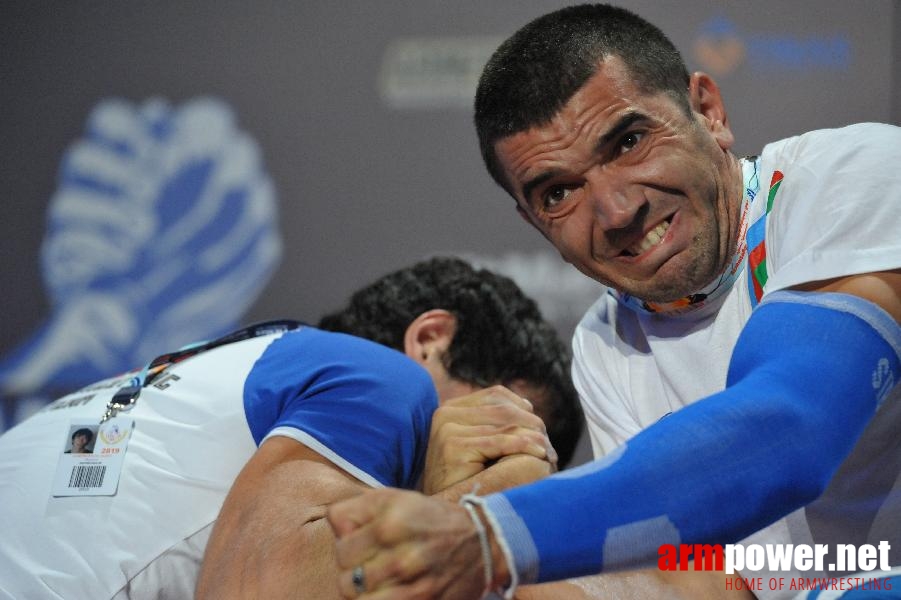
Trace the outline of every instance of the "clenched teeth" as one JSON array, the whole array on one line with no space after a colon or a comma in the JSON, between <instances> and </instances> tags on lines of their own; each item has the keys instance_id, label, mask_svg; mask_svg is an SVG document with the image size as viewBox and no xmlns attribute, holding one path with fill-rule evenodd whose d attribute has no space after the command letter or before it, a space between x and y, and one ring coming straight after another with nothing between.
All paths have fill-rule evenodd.
<instances>
[{"instance_id":1,"label":"clenched teeth","mask_svg":"<svg viewBox=\"0 0 901 600\"><path fill-rule=\"evenodd\" d=\"M627 248L626 252L632 256L636 256L648 250L654 246L660 243L670 225L668 221L664 221L646 234L644 238Z\"/></svg>"}]
</instances>

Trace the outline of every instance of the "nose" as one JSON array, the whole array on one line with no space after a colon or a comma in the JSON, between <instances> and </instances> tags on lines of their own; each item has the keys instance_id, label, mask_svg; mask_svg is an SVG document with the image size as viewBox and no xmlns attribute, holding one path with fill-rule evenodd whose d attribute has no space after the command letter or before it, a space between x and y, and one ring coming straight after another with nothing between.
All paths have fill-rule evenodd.
<instances>
[{"instance_id":1,"label":"nose","mask_svg":"<svg viewBox=\"0 0 901 600\"><path fill-rule=\"evenodd\" d=\"M647 201L637 188L629 186L611 170L602 165L592 168L586 175L588 192L596 223L605 231L623 229L633 225L645 207Z\"/></svg>"}]
</instances>

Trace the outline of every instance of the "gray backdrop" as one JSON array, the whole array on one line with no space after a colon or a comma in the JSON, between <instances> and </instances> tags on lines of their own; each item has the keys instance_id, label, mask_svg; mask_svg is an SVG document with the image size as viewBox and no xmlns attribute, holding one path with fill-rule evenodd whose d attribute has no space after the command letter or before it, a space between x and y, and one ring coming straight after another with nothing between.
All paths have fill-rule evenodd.
<instances>
[{"instance_id":1,"label":"gray backdrop","mask_svg":"<svg viewBox=\"0 0 901 600\"><path fill-rule=\"evenodd\" d=\"M468 2L379 0L371 2L204 1L182 2L92 0L65 2L5 1L0 6L0 189L4 195L0 242L3 324L0 330L0 357L31 334L50 310L38 262L49 200L55 191L62 153L83 133L87 116L100 100L112 97L138 104L157 96L176 106L195 97L215 96L233 107L239 127L256 140L277 193L284 254L273 278L245 315L245 321L285 315L313 320L372 277L433 253L462 253L513 273L544 305L566 336L597 289L561 263L538 235L516 217L510 200L483 173L471 125L470 100L477 70L496 43L526 21L565 3L534 0ZM865 120L901 123L901 5L891 0L621 1L662 27L682 50L691 68L714 73L726 98L739 153L755 153L767 141L809 130Z\"/></svg>"}]
</instances>

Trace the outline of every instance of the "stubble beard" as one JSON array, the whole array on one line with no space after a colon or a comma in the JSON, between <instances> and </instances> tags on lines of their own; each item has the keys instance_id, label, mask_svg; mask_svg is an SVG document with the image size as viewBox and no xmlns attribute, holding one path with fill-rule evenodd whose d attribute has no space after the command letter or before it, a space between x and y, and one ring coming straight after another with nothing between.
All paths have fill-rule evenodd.
<instances>
[{"instance_id":1,"label":"stubble beard","mask_svg":"<svg viewBox=\"0 0 901 600\"><path fill-rule=\"evenodd\" d=\"M686 257L682 256L674 257L675 260L683 259L687 262L683 266L673 265L673 269L680 272L659 274L660 278L645 289L637 289L635 291L623 290L642 300L657 303L663 303L672 302L686 297L703 289L718 277L726 265L716 265L716 258L717 254L714 241L709 237L698 235L692 241L691 256Z\"/></svg>"}]
</instances>

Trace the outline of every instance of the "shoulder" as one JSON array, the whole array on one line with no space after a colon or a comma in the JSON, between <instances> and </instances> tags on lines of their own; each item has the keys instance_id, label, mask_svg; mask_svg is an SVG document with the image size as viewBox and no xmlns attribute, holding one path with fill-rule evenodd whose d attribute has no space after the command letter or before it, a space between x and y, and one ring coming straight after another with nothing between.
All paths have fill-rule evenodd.
<instances>
[{"instance_id":1,"label":"shoulder","mask_svg":"<svg viewBox=\"0 0 901 600\"><path fill-rule=\"evenodd\" d=\"M901 154L901 128L893 125L880 123L859 123L839 128L815 130L768 144L761 153L765 164L773 162L814 166L818 164L822 166L838 163L859 164L877 168L878 164L872 164L872 160L877 157L884 157L888 154Z\"/></svg>"},{"instance_id":2,"label":"shoulder","mask_svg":"<svg viewBox=\"0 0 901 600\"><path fill-rule=\"evenodd\" d=\"M376 381L389 380L394 386L402 382L412 386L432 387L431 380L423 368L403 353L374 342L351 335L324 331L309 326L299 330L287 333L272 343L259 359L253 369L252 378L285 376L289 379L296 379L298 375L312 379L324 377L365 377Z\"/></svg>"},{"instance_id":3,"label":"shoulder","mask_svg":"<svg viewBox=\"0 0 901 600\"><path fill-rule=\"evenodd\" d=\"M322 331L314 328L304 328L287 334L272 342L254 366L246 381L243 392L246 416L255 440L259 443L265 435L288 415L310 410L325 415L341 411L360 410L369 413L376 410L383 410L398 414L416 414L425 420L438 405L435 388L426 370L404 354L376 343L349 335Z\"/></svg>"},{"instance_id":4,"label":"shoulder","mask_svg":"<svg viewBox=\"0 0 901 600\"><path fill-rule=\"evenodd\" d=\"M876 123L861 123L840 128L813 131L767 145L761 155L761 195L767 198L766 202L755 203L752 216L772 211L777 218L793 213L796 224L809 219L831 222L839 215L843 218L850 213L860 213L862 203L880 203L885 207L893 205L882 200L891 190L901 190L901 177L896 170L883 168L887 164L895 164L901 161L901 127Z\"/></svg>"},{"instance_id":5,"label":"shoulder","mask_svg":"<svg viewBox=\"0 0 901 600\"><path fill-rule=\"evenodd\" d=\"M412 486L421 469L432 414L438 403L435 388L426 370L404 354L373 342L347 335L307 328L285 335L271 344L255 366L244 389L244 403L247 422L257 445L270 434L294 438L370 485Z\"/></svg>"},{"instance_id":6,"label":"shoulder","mask_svg":"<svg viewBox=\"0 0 901 600\"><path fill-rule=\"evenodd\" d=\"M765 222L766 268L769 278L764 287L765 293L809 282L856 274L897 268L901 249L897 237L885 235L901 227L901 212L898 208L901 197L901 171L886 166L901 163L901 128L880 123L862 123L841 128L814 131L766 146L761 156L761 200L752 209L752 229L760 219Z\"/></svg>"}]
</instances>

